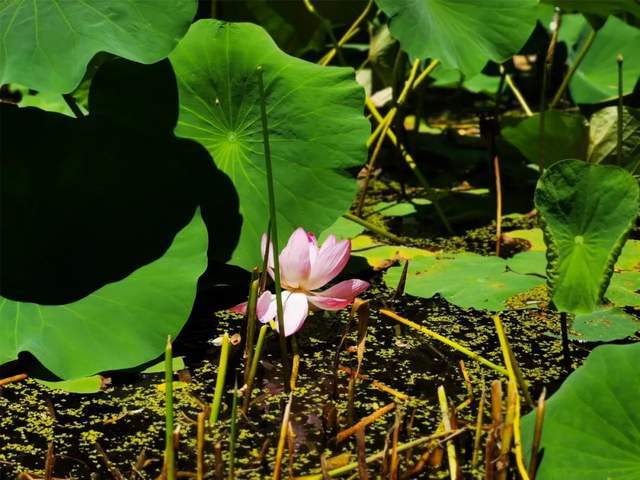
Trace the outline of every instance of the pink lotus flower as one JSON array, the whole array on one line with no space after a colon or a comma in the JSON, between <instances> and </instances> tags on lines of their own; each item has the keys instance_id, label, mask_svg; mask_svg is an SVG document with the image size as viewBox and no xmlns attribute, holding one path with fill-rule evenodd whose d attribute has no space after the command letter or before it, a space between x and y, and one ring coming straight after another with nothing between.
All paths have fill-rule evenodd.
<instances>
[{"instance_id":1,"label":"pink lotus flower","mask_svg":"<svg viewBox=\"0 0 640 480\"><path fill-rule=\"evenodd\" d=\"M345 268L350 256L351 244L349 240L337 241L335 235L330 235L319 248L315 235L305 232L304 228L298 228L291 236L279 256L285 336L293 334L301 328L308 315L309 310L339 310L351 304L355 298L369 287L369 283L358 279L345 280L323 291L317 291L336 277ZM269 291L265 291L258 299L256 311L258 319L264 324L277 318L276 296ZM273 279L273 246L269 244L268 272ZM246 302L231 309L233 311L245 314L247 306ZM262 236L262 253L264 258L267 247L266 235Z\"/></svg>"}]
</instances>

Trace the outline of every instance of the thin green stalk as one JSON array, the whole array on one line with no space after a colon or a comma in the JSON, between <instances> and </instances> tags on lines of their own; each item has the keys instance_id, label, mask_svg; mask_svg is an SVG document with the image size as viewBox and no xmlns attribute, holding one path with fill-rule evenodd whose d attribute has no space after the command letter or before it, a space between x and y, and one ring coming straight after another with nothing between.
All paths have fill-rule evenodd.
<instances>
[{"instance_id":1,"label":"thin green stalk","mask_svg":"<svg viewBox=\"0 0 640 480\"><path fill-rule=\"evenodd\" d=\"M597 34L597 30L592 29L577 55L573 63L564 78L549 107L552 110L559 102L568 86L571 79L587 54L595 39Z\"/></svg>"},{"instance_id":2,"label":"thin green stalk","mask_svg":"<svg viewBox=\"0 0 640 480\"><path fill-rule=\"evenodd\" d=\"M252 278L247 306L247 324L245 350L245 362L244 381L246 384L249 373L253 351L257 319L256 308L260 283L257 272L255 269L252 273Z\"/></svg>"},{"instance_id":3,"label":"thin green stalk","mask_svg":"<svg viewBox=\"0 0 640 480\"><path fill-rule=\"evenodd\" d=\"M556 6L552 23L553 29L545 60L543 67L541 93L540 97L539 114L539 156L540 174L544 169L544 143L545 121L545 115L549 73L552 67L554 54L562 19L561 10Z\"/></svg>"},{"instance_id":4,"label":"thin green stalk","mask_svg":"<svg viewBox=\"0 0 640 480\"><path fill-rule=\"evenodd\" d=\"M231 417L230 421L229 442L228 474L228 480L235 480L235 452L236 448L237 426L237 421L238 391L237 377L234 386L232 405Z\"/></svg>"},{"instance_id":5,"label":"thin green stalk","mask_svg":"<svg viewBox=\"0 0 640 480\"><path fill-rule=\"evenodd\" d=\"M403 239L389 232L383 228L367 221L351 213L347 212L348 213L343 214L343 217L349 220L359 224L363 226L367 229L381 236L390 240L395 243L401 244L405 243Z\"/></svg>"},{"instance_id":6,"label":"thin green stalk","mask_svg":"<svg viewBox=\"0 0 640 480\"><path fill-rule=\"evenodd\" d=\"M272 241L273 245L274 278L275 284L278 328L282 361L283 365L285 390L289 391L290 375L290 369L285 334L281 287L280 269L278 247L278 235L276 211L276 205L273 176L266 107L266 99L263 76L263 69L261 65L257 67L260 100L264 152L266 169L269 204L269 211Z\"/></svg>"},{"instance_id":7,"label":"thin green stalk","mask_svg":"<svg viewBox=\"0 0 640 480\"><path fill-rule=\"evenodd\" d=\"M245 414L247 414L250 401L254 381L264 342L269 326L265 324L260 329L249 372L246 382L247 386L243 401L243 410Z\"/></svg>"},{"instance_id":8,"label":"thin green stalk","mask_svg":"<svg viewBox=\"0 0 640 480\"><path fill-rule=\"evenodd\" d=\"M617 54L618 74L618 94L617 117L617 164L621 166L622 162L623 129L623 54Z\"/></svg>"},{"instance_id":9,"label":"thin green stalk","mask_svg":"<svg viewBox=\"0 0 640 480\"><path fill-rule=\"evenodd\" d=\"M225 332L223 336L218 368L215 387L214 398L211 407L210 422L211 426L215 426L218 420L223 393L227 367L230 347L230 343L228 333Z\"/></svg>"},{"instance_id":10,"label":"thin green stalk","mask_svg":"<svg viewBox=\"0 0 640 480\"><path fill-rule=\"evenodd\" d=\"M173 387L173 368L172 349L171 336L168 336L165 351L165 441L165 470L167 480L175 480L175 455L173 435L174 431Z\"/></svg>"}]
</instances>

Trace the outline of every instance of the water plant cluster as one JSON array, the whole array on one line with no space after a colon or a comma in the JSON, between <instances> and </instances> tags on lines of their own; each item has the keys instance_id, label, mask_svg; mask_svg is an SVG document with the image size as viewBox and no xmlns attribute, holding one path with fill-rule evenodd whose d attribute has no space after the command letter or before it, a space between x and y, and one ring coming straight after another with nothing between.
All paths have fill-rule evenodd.
<instances>
[{"instance_id":1,"label":"water plant cluster","mask_svg":"<svg viewBox=\"0 0 640 480\"><path fill-rule=\"evenodd\" d=\"M0 478L229 479L428 478L630 480L640 478L640 377L635 366L640 355L640 95L640 3L636 0L126 0L0 0Z\"/></svg>"}]
</instances>

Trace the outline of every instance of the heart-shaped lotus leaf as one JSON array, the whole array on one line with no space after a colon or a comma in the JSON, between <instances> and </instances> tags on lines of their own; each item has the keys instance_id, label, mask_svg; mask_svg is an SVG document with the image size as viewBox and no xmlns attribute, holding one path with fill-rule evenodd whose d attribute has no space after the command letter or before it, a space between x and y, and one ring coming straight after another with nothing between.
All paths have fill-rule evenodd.
<instances>
[{"instance_id":1,"label":"heart-shaped lotus leaf","mask_svg":"<svg viewBox=\"0 0 640 480\"><path fill-rule=\"evenodd\" d=\"M544 166L548 167L558 161L568 158L586 159L589 142L589 129L585 118L579 114L569 113L552 110L545 113L545 133ZM540 155L539 141L540 123L539 114L535 114L512 126L505 126L501 132L504 139L517 148L530 162L538 164Z\"/></svg>"},{"instance_id":2,"label":"heart-shaped lotus leaf","mask_svg":"<svg viewBox=\"0 0 640 480\"><path fill-rule=\"evenodd\" d=\"M585 363L568 377L557 392L546 403L541 445L544 454L536 476L542 480L600 480L604 479L633 480L640 478L640 410L637 405L640 394L640 376L638 372L638 359L640 355L640 343L628 345L609 345L598 347L590 354ZM535 420L535 412L523 417L523 451L529 452Z\"/></svg>"},{"instance_id":3,"label":"heart-shaped lotus leaf","mask_svg":"<svg viewBox=\"0 0 640 480\"><path fill-rule=\"evenodd\" d=\"M239 243L230 262L248 269L260 264L260 237L268 228L268 202L257 66L263 67L280 242L284 244L292 231L299 226L319 233L334 223L350 206L356 191L356 181L345 169L362 165L366 159L366 141L370 126L363 114L363 89L355 82L353 69L348 68L322 67L290 56L281 51L262 28L251 24L234 24L202 19L195 23L170 57L177 77L180 95L180 114L176 134L199 142L209 151L217 166L230 177L238 193L243 221Z\"/></svg>"},{"instance_id":4,"label":"heart-shaped lotus leaf","mask_svg":"<svg viewBox=\"0 0 640 480\"><path fill-rule=\"evenodd\" d=\"M444 65L460 70L468 79L480 72L486 63L491 60L501 63L519 51L529 37L535 26L537 17L537 0L484 0L480 2L476 0L376 0L377 4L390 19L390 29L393 36L399 40L403 49L413 57L422 59L431 58L441 60Z\"/></svg>"},{"instance_id":5,"label":"heart-shaped lotus leaf","mask_svg":"<svg viewBox=\"0 0 640 480\"><path fill-rule=\"evenodd\" d=\"M34 303L14 301L0 296L0 364L13 360L23 351L31 352L43 365L60 378L67 379L81 377L102 371L128 368L149 361L161 353L168 335L176 336L191 312L196 292L197 280L207 267L207 230L198 212L189 225L179 232L173 243L161 258L140 268L124 279L107 285L77 301L62 305L42 305Z\"/></svg>"},{"instance_id":6,"label":"heart-shaped lotus leaf","mask_svg":"<svg viewBox=\"0 0 640 480\"><path fill-rule=\"evenodd\" d=\"M390 245L378 242L373 238L367 235L359 235L352 240L352 256L359 257L365 259L369 266L376 270L381 270L399 262L403 262L418 257L435 255L439 252L435 252L420 248L397 245Z\"/></svg>"},{"instance_id":7,"label":"heart-shaped lotus leaf","mask_svg":"<svg viewBox=\"0 0 640 480\"><path fill-rule=\"evenodd\" d=\"M589 163L599 163L618 164L617 155L617 128L618 118L617 107L612 106L603 108L594 114L590 120L590 141L588 159ZM623 110L622 133L622 160L619 165L629 170L632 174L640 171L640 110L624 106Z\"/></svg>"},{"instance_id":8,"label":"heart-shaped lotus leaf","mask_svg":"<svg viewBox=\"0 0 640 480\"><path fill-rule=\"evenodd\" d=\"M574 102L580 104L587 104L604 102L618 97L618 72L616 59L618 54L622 54L624 59L623 68L623 94L627 95L634 91L635 86L640 76L640 57L637 53L637 46L640 42L640 29L631 26L614 16L610 16L603 27L598 31L596 37L587 54L573 76L569 87ZM593 29L585 20L581 40L570 55L571 62L575 60L575 56L586 39L586 34Z\"/></svg>"},{"instance_id":9,"label":"heart-shaped lotus leaf","mask_svg":"<svg viewBox=\"0 0 640 480\"><path fill-rule=\"evenodd\" d=\"M640 321L620 308L599 308L592 313L576 315L571 325L571 332L570 337L575 340L590 342L607 342L626 338L636 333L640 328Z\"/></svg>"},{"instance_id":10,"label":"heart-shaped lotus leaf","mask_svg":"<svg viewBox=\"0 0 640 480\"><path fill-rule=\"evenodd\" d=\"M640 4L635 0L542 0L542 1L559 7L565 11L578 11L587 14L592 14L606 17L609 15L619 13L630 13L640 18Z\"/></svg>"},{"instance_id":11,"label":"heart-shaped lotus leaf","mask_svg":"<svg viewBox=\"0 0 640 480\"><path fill-rule=\"evenodd\" d=\"M37 90L61 93L72 91L81 81L88 63L96 53L104 51L138 62L149 64L156 62L167 56L187 30L196 12L197 2L193 0L154 1L142 0L113 1L93 0L5 0L0 8L0 31L3 47L0 51L0 84L15 82Z\"/></svg>"},{"instance_id":12,"label":"heart-shaped lotus leaf","mask_svg":"<svg viewBox=\"0 0 640 480\"><path fill-rule=\"evenodd\" d=\"M629 231L632 227L638 214L640 195L637 181L624 169L614 166L591 165L578 160L565 160L555 164L545 171L537 185L534 201L540 214L547 247L547 276L553 302L558 310L573 313L590 313L601 303L610 281L614 266L623 246Z\"/></svg>"},{"instance_id":13,"label":"heart-shaped lotus leaf","mask_svg":"<svg viewBox=\"0 0 640 480\"><path fill-rule=\"evenodd\" d=\"M471 253L450 254L428 257L416 257L410 261L405 291L411 295L427 299L438 293L449 302L464 308L470 308L499 311L504 309L509 298L543 284L545 280L535 272L540 270L540 252L525 252L516 255L509 261L493 256L483 256ZM400 278L402 267L393 267L384 274L384 282L391 288L395 288ZM514 268L510 269L510 261L513 261Z\"/></svg>"}]
</instances>

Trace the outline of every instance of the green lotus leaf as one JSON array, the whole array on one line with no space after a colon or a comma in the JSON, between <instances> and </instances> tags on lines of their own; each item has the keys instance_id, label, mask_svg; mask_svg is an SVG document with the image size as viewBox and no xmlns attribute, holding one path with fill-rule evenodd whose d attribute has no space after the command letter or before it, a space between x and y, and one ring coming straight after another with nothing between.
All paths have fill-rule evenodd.
<instances>
[{"instance_id":1,"label":"green lotus leaf","mask_svg":"<svg viewBox=\"0 0 640 480\"><path fill-rule=\"evenodd\" d=\"M640 394L640 377L637 370L638 359L640 355L640 343L629 345L609 345L598 347L590 354L585 363L568 377L559 389L546 403L541 445L544 453L536 478L548 480L600 480L604 479L633 480L640 478L640 410L636 407ZM533 434L535 412L523 417L523 450L528 452Z\"/></svg>"},{"instance_id":2,"label":"green lotus leaf","mask_svg":"<svg viewBox=\"0 0 640 480\"><path fill-rule=\"evenodd\" d=\"M585 159L589 142L589 131L586 120L582 115L549 110L545 115L545 157L544 161L546 168L560 160L571 158ZM505 126L502 130L502 135L504 139L513 145L532 163L539 163L539 145L540 119L538 113L521 121L514 126Z\"/></svg>"},{"instance_id":3,"label":"green lotus leaf","mask_svg":"<svg viewBox=\"0 0 640 480\"><path fill-rule=\"evenodd\" d=\"M350 206L356 191L356 182L344 169L362 165L366 159L366 141L370 126L362 114L363 90L355 81L353 70L348 68L321 67L290 56L280 51L263 29L251 24L232 24L203 19L194 24L170 57L177 77L180 95L180 113L176 134L199 142L209 151L217 166L231 178L238 193L243 223L239 243L231 260L232 264L252 268L260 263L260 236L268 227L268 202L256 67L262 66L264 75L280 239L283 244L295 228L300 226L319 233L334 223Z\"/></svg>"},{"instance_id":4,"label":"green lotus leaf","mask_svg":"<svg viewBox=\"0 0 640 480\"><path fill-rule=\"evenodd\" d=\"M596 38L584 59L573 76L569 86L572 98L577 104L588 104L604 102L618 97L618 84L617 55L622 54L624 58L623 71L623 94L628 95L633 91L640 75L640 57L637 53L637 46L640 42L640 29L631 26L614 16L610 16L603 27L598 32ZM582 41L577 44L572 56L578 51L585 40L585 34L592 29L585 20Z\"/></svg>"},{"instance_id":5,"label":"green lotus leaf","mask_svg":"<svg viewBox=\"0 0 640 480\"><path fill-rule=\"evenodd\" d=\"M612 277L609 287L606 293L606 298L615 305L620 306L627 306L640 307L640 271L624 271L619 273L615 273Z\"/></svg>"},{"instance_id":6,"label":"green lotus leaf","mask_svg":"<svg viewBox=\"0 0 640 480\"><path fill-rule=\"evenodd\" d=\"M197 280L207 266L207 250L230 257L240 224L235 193L229 178L216 169L205 149L191 141L176 138L172 133L178 116L177 85L168 59L150 66L119 59L104 63L93 78L89 99L90 114L80 119L29 107L0 103L0 249L1 264L0 275L0 364L30 351L45 367L64 380L95 374L99 371L133 367L155 359L164 349L167 334L175 335L186 322L194 303ZM207 231L199 215L191 222L198 203L213 240L208 248Z\"/></svg>"},{"instance_id":7,"label":"green lotus leaf","mask_svg":"<svg viewBox=\"0 0 640 480\"><path fill-rule=\"evenodd\" d=\"M70 380L56 381L47 381L36 379L36 382L52 390L61 390L69 393L86 394L99 393L103 388L103 378L97 374L89 377L84 377Z\"/></svg>"},{"instance_id":8,"label":"green lotus leaf","mask_svg":"<svg viewBox=\"0 0 640 480\"><path fill-rule=\"evenodd\" d=\"M545 3L548 3L559 7L566 11L577 11L588 14L592 14L606 17L611 14L628 12L640 18L640 4L635 0L541 0Z\"/></svg>"},{"instance_id":9,"label":"green lotus leaf","mask_svg":"<svg viewBox=\"0 0 640 480\"><path fill-rule=\"evenodd\" d=\"M167 56L187 30L196 12L197 2L193 0L162 0L151 2L143 0L113 1L87 0L4 0L0 6L0 31L3 47L0 51L0 84L15 82L37 90L62 93L71 91L80 83L89 62L96 53L104 51L138 62L148 64L156 62Z\"/></svg>"},{"instance_id":10,"label":"green lotus leaf","mask_svg":"<svg viewBox=\"0 0 640 480\"><path fill-rule=\"evenodd\" d=\"M440 293L447 301L464 308L472 308L499 311L505 308L507 299L544 283L544 279L535 273L540 270L540 252L526 252L518 254L511 259L515 268L510 269L510 262L495 256L488 257L471 253L451 254L441 254L437 257L416 257L410 261L405 291L411 295L428 298ZM391 288L395 288L400 278L402 267L393 267L384 274L384 282Z\"/></svg>"},{"instance_id":11,"label":"green lotus leaf","mask_svg":"<svg viewBox=\"0 0 640 480\"><path fill-rule=\"evenodd\" d=\"M194 302L197 282L207 265L207 230L198 212L189 225L179 232L169 249L161 258L140 268L124 279L107 285L79 300L63 305L43 305L34 303L14 301L0 296L0 364L16 359L20 352L30 352L51 371L61 379L74 379L107 370L122 369L138 365L156 357L162 352L168 335L176 336L188 318Z\"/></svg>"},{"instance_id":12,"label":"green lotus leaf","mask_svg":"<svg viewBox=\"0 0 640 480\"><path fill-rule=\"evenodd\" d=\"M603 108L594 114L590 120L590 141L588 159L590 163L600 163L617 164L617 128L618 118L617 107L612 106ZM634 173L640 170L640 110L627 107L623 107L622 126L622 161L621 166Z\"/></svg>"},{"instance_id":13,"label":"green lotus leaf","mask_svg":"<svg viewBox=\"0 0 640 480\"><path fill-rule=\"evenodd\" d=\"M548 284L557 310L573 313L590 313L601 303L610 281L614 266L638 213L640 195L637 181L623 168L612 166L591 165L578 160L565 160L555 164L544 172L537 185L534 202L540 214L546 242L548 264L547 268Z\"/></svg>"},{"instance_id":14,"label":"green lotus leaf","mask_svg":"<svg viewBox=\"0 0 640 480\"><path fill-rule=\"evenodd\" d=\"M418 257L429 256L436 255L437 252L430 251L422 248L410 247L399 245L390 245L378 242L373 238L367 235L359 235L352 240L352 256L361 258L365 260L369 266L376 270L380 270L386 268L391 265Z\"/></svg>"},{"instance_id":15,"label":"green lotus leaf","mask_svg":"<svg viewBox=\"0 0 640 480\"><path fill-rule=\"evenodd\" d=\"M318 242L322 243L331 235L335 235L338 240L342 240L351 239L358 236L364 231L364 227L361 225L343 217L339 217L333 224L323 231L317 236Z\"/></svg>"},{"instance_id":16,"label":"green lotus leaf","mask_svg":"<svg viewBox=\"0 0 640 480\"><path fill-rule=\"evenodd\" d=\"M591 342L607 342L626 338L632 335L640 329L640 321L620 308L600 308L591 313L576 315L571 326L571 333L570 337L575 340Z\"/></svg>"},{"instance_id":17,"label":"green lotus leaf","mask_svg":"<svg viewBox=\"0 0 640 480\"><path fill-rule=\"evenodd\" d=\"M445 65L460 70L465 76L470 77L480 72L486 63L491 60L501 63L517 52L524 45L535 26L537 17L537 0L484 0L480 2L473 0L375 0L378 5L390 19L390 29L393 36L399 40L402 48L413 57L424 59L433 58L441 60Z\"/></svg>"}]
</instances>

